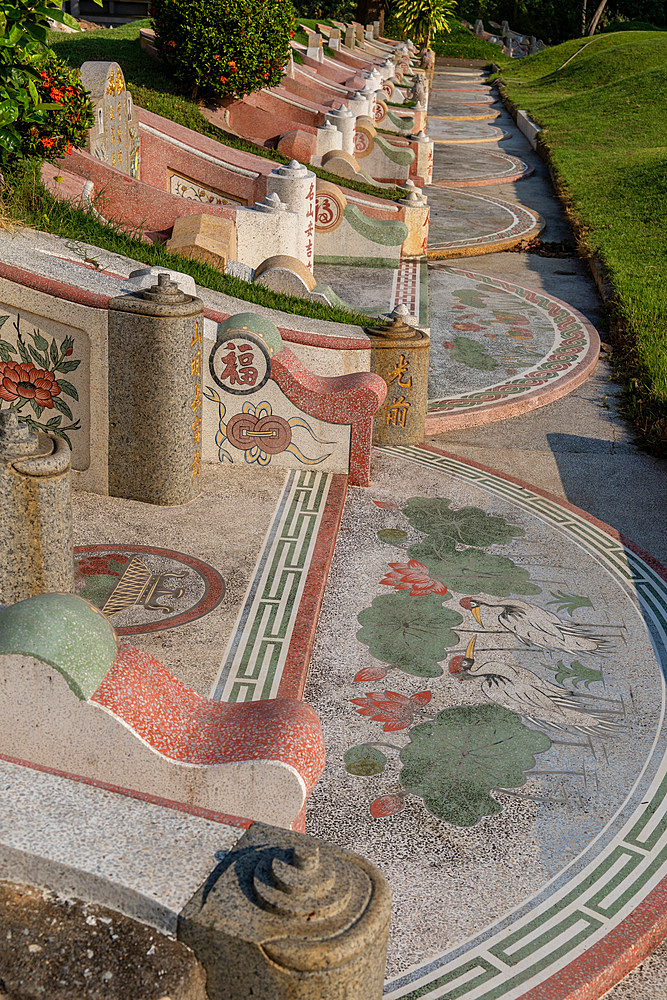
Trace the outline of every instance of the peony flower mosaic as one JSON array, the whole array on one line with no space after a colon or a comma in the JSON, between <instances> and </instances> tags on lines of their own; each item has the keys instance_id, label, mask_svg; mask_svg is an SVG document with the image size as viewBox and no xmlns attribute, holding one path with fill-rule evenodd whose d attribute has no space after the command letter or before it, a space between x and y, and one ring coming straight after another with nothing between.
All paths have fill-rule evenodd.
<instances>
[{"instance_id":1,"label":"peony flower mosaic","mask_svg":"<svg viewBox=\"0 0 667 1000\"><path fill-rule=\"evenodd\" d=\"M72 448L71 433L80 429L80 421L72 411L72 402L80 400L77 389L65 376L79 367L81 360L74 358L74 340L69 336L59 343L54 337L49 341L37 329L24 333L21 328L21 318L18 314L13 324L17 343L0 338L0 407L17 411L19 417L28 424L33 431L40 430L63 437ZM10 316L0 316L0 328L4 327Z\"/></svg>"}]
</instances>

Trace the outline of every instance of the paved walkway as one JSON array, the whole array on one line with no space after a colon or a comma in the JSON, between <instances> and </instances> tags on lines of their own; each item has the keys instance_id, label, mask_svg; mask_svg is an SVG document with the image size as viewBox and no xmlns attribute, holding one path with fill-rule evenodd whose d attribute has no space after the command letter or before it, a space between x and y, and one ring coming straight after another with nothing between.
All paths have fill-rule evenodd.
<instances>
[{"instance_id":1,"label":"paved walkway","mask_svg":"<svg viewBox=\"0 0 667 1000\"><path fill-rule=\"evenodd\" d=\"M650 928L657 934L665 907L663 872L667 733L661 718L665 692L659 658L665 655L667 584L657 565L619 538L618 531L667 562L664 519L658 516L667 494L666 468L635 448L630 430L617 413L618 391L604 356L589 358L580 386L538 408L513 413L509 420L487 411L484 424L428 436L423 448L386 449L377 454L374 482L370 490L350 490L323 605L305 696L322 717L329 763L310 802L308 824L312 832L365 854L386 872L395 894L386 997L438 997L459 1000L571 997L599 975L599 991L627 969L627 949ZM487 252L472 259L433 260L428 269L433 350L431 397L450 385L459 395L480 393L490 373L509 384L553 356L556 300L564 340L574 317L588 334L587 353L600 325L600 302L586 266L575 256L572 237L543 167L505 111L489 104L494 124L509 136L491 147L528 165L521 180L474 187L485 209L500 201L544 218L546 245L567 242L559 256ZM610 996L621 999L659 995L660 955L649 960ZM457 91L464 87L463 74L438 70L429 110L449 114L457 125ZM456 148L456 163L464 164L466 148L479 170L479 144L435 145L436 175L440 156ZM431 187L437 243L438 195L469 198L473 192ZM465 80L467 103L482 81Z\"/></svg>"}]
</instances>

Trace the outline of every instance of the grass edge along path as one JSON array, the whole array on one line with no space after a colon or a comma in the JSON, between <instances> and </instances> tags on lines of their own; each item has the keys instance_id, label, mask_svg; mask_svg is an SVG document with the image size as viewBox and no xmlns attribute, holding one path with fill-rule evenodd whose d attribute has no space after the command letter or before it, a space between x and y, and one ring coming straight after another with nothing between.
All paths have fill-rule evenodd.
<instances>
[{"instance_id":1,"label":"grass edge along path","mask_svg":"<svg viewBox=\"0 0 667 1000\"><path fill-rule=\"evenodd\" d=\"M5 171L6 193L4 198L0 195L0 218L5 230L25 226L83 243L127 257L150 266L165 267L191 275L198 285L251 303L282 312L326 321L358 326L368 325L369 314L358 313L292 296L288 296L223 273L203 263L168 252L164 245L147 243L124 228L109 222L105 223L79 206L57 199L46 190L40 179L41 160L24 161L11 171Z\"/></svg>"},{"instance_id":2,"label":"grass edge along path","mask_svg":"<svg viewBox=\"0 0 667 1000\"><path fill-rule=\"evenodd\" d=\"M667 288L662 277L667 269L667 126L664 113L667 99L667 36L656 32L621 32L604 34L591 39L573 39L505 69L499 76L500 90L510 110L525 109L543 129L538 138L538 150L550 168L554 184L577 237L582 256L598 260L613 292L606 303L615 375L623 387L622 411L637 429L637 443L658 456L667 456Z\"/></svg>"},{"instance_id":3,"label":"grass edge along path","mask_svg":"<svg viewBox=\"0 0 667 1000\"><path fill-rule=\"evenodd\" d=\"M207 120L201 112L199 101L179 92L161 62L149 56L140 48L139 35L141 27L150 27L150 20L144 19L110 29L103 28L74 34L55 32L49 32L49 42L59 58L78 68L85 61L115 61L120 65L125 77L126 84L136 105L228 146L283 164L291 162L291 158L277 150L258 145L227 132ZM403 199L408 193L394 186L381 188L359 181L342 178L320 167L305 165L321 179L367 195L390 200Z\"/></svg>"}]
</instances>

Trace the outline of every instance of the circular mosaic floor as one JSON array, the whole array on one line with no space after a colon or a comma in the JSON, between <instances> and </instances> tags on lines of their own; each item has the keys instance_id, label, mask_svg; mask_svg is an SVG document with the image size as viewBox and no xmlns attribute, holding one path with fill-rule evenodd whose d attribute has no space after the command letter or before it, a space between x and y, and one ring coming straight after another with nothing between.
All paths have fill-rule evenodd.
<instances>
[{"instance_id":1,"label":"circular mosaic floor","mask_svg":"<svg viewBox=\"0 0 667 1000\"><path fill-rule=\"evenodd\" d=\"M545 226L541 217L530 209L493 197L468 191L432 185L425 189L430 207L429 240L428 258L433 259L478 255L507 249L519 242L537 236Z\"/></svg>"},{"instance_id":2,"label":"circular mosaic floor","mask_svg":"<svg viewBox=\"0 0 667 1000\"><path fill-rule=\"evenodd\" d=\"M428 135L435 143L446 144L468 144L492 142L496 142L509 137L511 133L483 122L461 121L455 121L439 119L429 116L426 130Z\"/></svg>"},{"instance_id":3,"label":"circular mosaic floor","mask_svg":"<svg viewBox=\"0 0 667 1000\"><path fill-rule=\"evenodd\" d=\"M523 160L498 150L477 149L471 150L467 146L457 147L453 145L439 151L434 161L433 184L440 186L455 187L468 187L477 185L507 183L517 181L529 176L533 173L533 168L528 166Z\"/></svg>"},{"instance_id":4,"label":"circular mosaic floor","mask_svg":"<svg viewBox=\"0 0 667 1000\"><path fill-rule=\"evenodd\" d=\"M588 377L595 365L599 351L599 337L593 327L575 309L550 295L490 276L442 264L433 264L429 266L431 345L429 384L429 409L426 426L426 434L502 419L545 404L568 393Z\"/></svg>"},{"instance_id":5,"label":"circular mosaic floor","mask_svg":"<svg viewBox=\"0 0 667 1000\"><path fill-rule=\"evenodd\" d=\"M467 104L490 104L495 103L498 99L497 95L489 93L487 88L481 88L455 89L435 89L430 92L431 99L436 95L442 95L443 99L448 101L455 102L460 101Z\"/></svg>"},{"instance_id":6,"label":"circular mosaic floor","mask_svg":"<svg viewBox=\"0 0 667 1000\"><path fill-rule=\"evenodd\" d=\"M308 804L308 832L361 854L384 871L393 892L385 1000L583 1000L600 996L657 941L667 897L667 735L664 680L659 661L665 653L667 590L665 571L603 523L539 489L428 446L384 449L375 455L372 487L349 494L317 631L305 697L320 715L327 753L326 769Z\"/></svg>"},{"instance_id":7,"label":"circular mosaic floor","mask_svg":"<svg viewBox=\"0 0 667 1000\"><path fill-rule=\"evenodd\" d=\"M502 109L495 107L484 108L480 105L457 103L438 103L431 118L458 121L482 121L496 118L501 114Z\"/></svg>"}]
</instances>

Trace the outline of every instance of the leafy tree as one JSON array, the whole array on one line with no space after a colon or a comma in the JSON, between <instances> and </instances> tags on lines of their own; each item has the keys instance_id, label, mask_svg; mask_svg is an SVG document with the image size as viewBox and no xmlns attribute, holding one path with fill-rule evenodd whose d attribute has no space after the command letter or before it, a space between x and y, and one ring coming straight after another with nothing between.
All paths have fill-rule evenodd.
<instances>
[{"instance_id":1,"label":"leafy tree","mask_svg":"<svg viewBox=\"0 0 667 1000\"><path fill-rule=\"evenodd\" d=\"M449 31L449 22L453 16L457 5L455 0L395 0L390 9L407 35L411 37L418 47L428 47L432 36L436 36Z\"/></svg>"},{"instance_id":2,"label":"leafy tree","mask_svg":"<svg viewBox=\"0 0 667 1000\"><path fill-rule=\"evenodd\" d=\"M294 0L294 7L297 17L321 20L339 20L346 23L355 20L358 6L356 0Z\"/></svg>"},{"instance_id":3,"label":"leafy tree","mask_svg":"<svg viewBox=\"0 0 667 1000\"><path fill-rule=\"evenodd\" d=\"M289 55L290 41L294 33L294 9L290 0L188 0L153 0L151 6L153 26L159 51L181 87L193 95L207 95L217 98L233 95L240 97L259 89L279 85Z\"/></svg>"}]
</instances>

